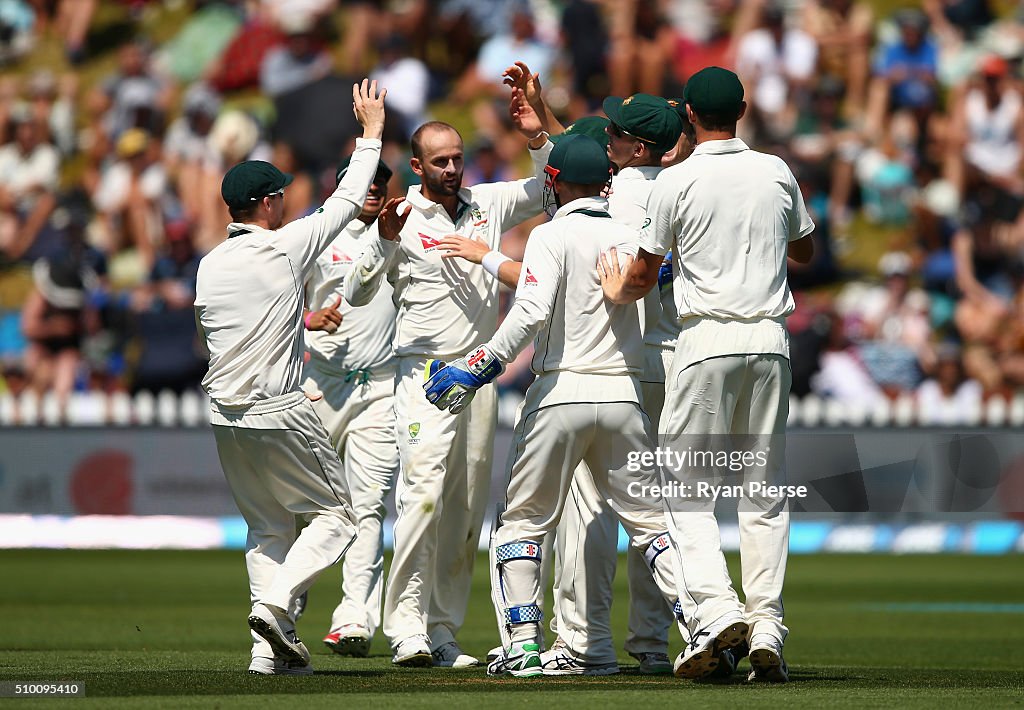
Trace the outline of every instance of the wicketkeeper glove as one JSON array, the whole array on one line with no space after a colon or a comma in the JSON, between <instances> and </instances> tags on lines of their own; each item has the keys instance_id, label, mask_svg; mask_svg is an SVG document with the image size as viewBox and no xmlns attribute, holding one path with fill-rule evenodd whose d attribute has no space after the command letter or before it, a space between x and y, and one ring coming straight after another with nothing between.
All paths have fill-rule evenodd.
<instances>
[{"instance_id":1,"label":"wicketkeeper glove","mask_svg":"<svg viewBox=\"0 0 1024 710\"><path fill-rule=\"evenodd\" d=\"M426 381L423 386L428 400L440 410L448 409L452 414L458 414L467 407L475 395L476 390L493 380L504 371L504 366L485 345L480 345L467 356L448 363L438 360L429 360L425 371Z\"/></svg>"}]
</instances>

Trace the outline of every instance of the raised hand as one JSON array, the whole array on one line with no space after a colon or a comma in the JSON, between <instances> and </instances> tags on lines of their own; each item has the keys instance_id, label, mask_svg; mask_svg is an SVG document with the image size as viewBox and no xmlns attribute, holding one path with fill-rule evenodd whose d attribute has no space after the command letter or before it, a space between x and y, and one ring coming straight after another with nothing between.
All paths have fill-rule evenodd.
<instances>
[{"instance_id":1,"label":"raised hand","mask_svg":"<svg viewBox=\"0 0 1024 710\"><path fill-rule=\"evenodd\" d=\"M526 101L522 90L513 87L509 105L509 115L517 130L528 139L534 138L545 129L541 118L530 104Z\"/></svg>"},{"instance_id":2,"label":"raised hand","mask_svg":"<svg viewBox=\"0 0 1024 710\"><path fill-rule=\"evenodd\" d=\"M388 201L382 209L378 217L378 230L381 238L393 241L399 239L401 231L404 227L411 211L411 205L407 205L404 213L399 213L399 207L405 200L404 196L392 198Z\"/></svg>"},{"instance_id":3,"label":"raised hand","mask_svg":"<svg viewBox=\"0 0 1024 710\"><path fill-rule=\"evenodd\" d=\"M515 64L507 68L503 74L503 83L515 89L520 89L523 93L527 102L539 113L542 102L542 89L538 73L531 73L528 66L522 62L516 62Z\"/></svg>"},{"instance_id":4,"label":"raised hand","mask_svg":"<svg viewBox=\"0 0 1024 710\"><path fill-rule=\"evenodd\" d=\"M385 120L384 101L387 93L387 89L382 89L378 96L376 80L372 81L364 78L360 84L353 84L353 111L358 121L363 127L363 138L370 138L381 139Z\"/></svg>"}]
</instances>

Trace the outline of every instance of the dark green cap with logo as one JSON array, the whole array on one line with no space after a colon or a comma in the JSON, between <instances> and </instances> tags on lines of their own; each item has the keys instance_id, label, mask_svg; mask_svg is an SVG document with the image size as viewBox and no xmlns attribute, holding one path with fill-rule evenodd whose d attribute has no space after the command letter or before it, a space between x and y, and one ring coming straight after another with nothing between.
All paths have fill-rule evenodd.
<instances>
[{"instance_id":1,"label":"dark green cap with logo","mask_svg":"<svg viewBox=\"0 0 1024 710\"><path fill-rule=\"evenodd\" d=\"M744 90L739 78L734 72L717 66L710 66L699 71L689 78L683 91L683 101L689 105L697 115L712 115L730 119L739 116L744 98Z\"/></svg>"},{"instance_id":2,"label":"dark green cap with logo","mask_svg":"<svg viewBox=\"0 0 1024 710\"><path fill-rule=\"evenodd\" d=\"M229 207L240 208L247 207L264 197L272 195L291 183L294 178L289 174L284 173L269 162L254 160L249 160L237 164L228 170L223 179L221 189L222 198Z\"/></svg>"},{"instance_id":3,"label":"dark green cap with logo","mask_svg":"<svg viewBox=\"0 0 1024 710\"><path fill-rule=\"evenodd\" d=\"M608 143L608 136L606 129L610 123L609 119L599 116L586 116L577 120L565 129L565 131L561 134L549 137L551 141L556 144L561 140L572 135L585 135L589 136L598 142L602 146L606 147Z\"/></svg>"},{"instance_id":4,"label":"dark green cap with logo","mask_svg":"<svg viewBox=\"0 0 1024 710\"><path fill-rule=\"evenodd\" d=\"M587 185L605 183L611 176L611 165L605 148L590 136L582 134L566 136L555 145L550 154L547 165L549 173L555 171L555 179L565 182Z\"/></svg>"},{"instance_id":5,"label":"dark green cap with logo","mask_svg":"<svg viewBox=\"0 0 1024 710\"><path fill-rule=\"evenodd\" d=\"M384 182L389 182L394 172L380 159L378 165L373 181L378 182L377 177L381 176ZM350 154L339 163L336 174L336 184L339 184L347 172L350 165L352 156Z\"/></svg>"},{"instance_id":6,"label":"dark green cap with logo","mask_svg":"<svg viewBox=\"0 0 1024 710\"><path fill-rule=\"evenodd\" d=\"M609 97L604 100L603 109L609 119L626 133L649 145L656 151L665 152L674 147L682 132L682 123L673 106L664 98L647 94L639 93L625 98Z\"/></svg>"}]
</instances>

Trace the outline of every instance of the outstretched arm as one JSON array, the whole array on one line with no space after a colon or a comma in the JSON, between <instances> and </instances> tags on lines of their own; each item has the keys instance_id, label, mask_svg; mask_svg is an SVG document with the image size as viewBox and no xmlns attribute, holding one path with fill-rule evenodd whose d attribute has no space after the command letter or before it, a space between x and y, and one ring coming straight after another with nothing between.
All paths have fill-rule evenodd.
<instances>
[{"instance_id":1,"label":"outstretched arm","mask_svg":"<svg viewBox=\"0 0 1024 710\"><path fill-rule=\"evenodd\" d=\"M522 62L517 62L506 69L503 75L503 82L507 85L522 92L523 97L534 113L538 118L541 129L553 135L563 133L565 129L552 112L543 98L541 85L538 73L532 73L527 65Z\"/></svg>"},{"instance_id":2,"label":"outstretched arm","mask_svg":"<svg viewBox=\"0 0 1024 710\"><path fill-rule=\"evenodd\" d=\"M439 247L447 251L441 255L445 259L460 258L475 264L479 264L490 274L508 288L515 289L518 284L522 263L505 256L498 251L490 250L484 242L467 238L452 234L446 236L439 241Z\"/></svg>"},{"instance_id":3,"label":"outstretched arm","mask_svg":"<svg viewBox=\"0 0 1024 710\"><path fill-rule=\"evenodd\" d=\"M383 90L378 94L376 81L370 82L365 78L360 85L353 85L353 109L363 128L363 137L357 140L349 169L335 191L316 212L306 217L287 224L275 233L275 242L303 271L307 271L343 228L359 215L378 165L385 114L384 101L387 91Z\"/></svg>"}]
</instances>

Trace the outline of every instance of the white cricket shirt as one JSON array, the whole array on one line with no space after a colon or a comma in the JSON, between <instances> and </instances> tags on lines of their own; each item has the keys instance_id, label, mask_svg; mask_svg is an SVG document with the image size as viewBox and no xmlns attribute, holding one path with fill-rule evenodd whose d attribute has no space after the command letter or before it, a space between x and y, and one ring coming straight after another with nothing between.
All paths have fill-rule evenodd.
<instances>
[{"instance_id":1,"label":"white cricket shirt","mask_svg":"<svg viewBox=\"0 0 1024 710\"><path fill-rule=\"evenodd\" d=\"M659 166L635 166L621 169L612 179L612 193L609 197L609 212L615 220L627 224L637 231L641 229L646 218L649 197L655 181L663 169ZM664 348L674 348L679 328L671 283L653 289L643 298L642 305L645 343Z\"/></svg>"},{"instance_id":2,"label":"white cricket shirt","mask_svg":"<svg viewBox=\"0 0 1024 710\"><path fill-rule=\"evenodd\" d=\"M383 284L380 290L368 305L357 309L343 299L339 309L343 321L335 332L305 330L305 343L311 359L322 371L344 375L354 369L384 370L394 367L393 343L397 313L390 284ZM357 218L349 223L322 254L317 259L305 282L305 301L308 309L317 310L332 306L344 293L344 280L358 258L366 248L368 225Z\"/></svg>"},{"instance_id":3,"label":"white cricket shirt","mask_svg":"<svg viewBox=\"0 0 1024 710\"><path fill-rule=\"evenodd\" d=\"M797 181L785 162L775 156L750 150L740 138L701 142L687 160L664 170L656 180L648 203L648 221L640 234L639 246L649 253L662 255L671 249L674 253L674 293L681 326L676 354L676 368L711 357L735 354L790 354L784 318L796 307L788 285L786 265L788 243L809 235L814 227L806 209Z\"/></svg>"},{"instance_id":4,"label":"white cricket shirt","mask_svg":"<svg viewBox=\"0 0 1024 710\"><path fill-rule=\"evenodd\" d=\"M345 284L346 300L357 307L369 303L385 275L393 286L398 313L395 352L400 356L459 356L490 338L497 325L499 282L477 265L461 259L443 259L437 244L446 235L453 234L482 241L492 250L498 249L502 233L542 211L543 169L553 145L548 141L541 149L529 151L536 171L534 177L516 181L478 185L460 190L458 211L454 222L442 206L425 198L417 185L408 190L406 201L412 208L399 239L394 242L381 239L374 228L368 238L367 249L357 262Z\"/></svg>"},{"instance_id":5,"label":"white cricket shirt","mask_svg":"<svg viewBox=\"0 0 1024 710\"><path fill-rule=\"evenodd\" d=\"M315 213L274 230L234 222L228 226L228 239L209 252L199 263L195 309L198 330L210 354L209 370L202 384L215 404L238 406L298 391L302 367L304 283L318 256L334 239L342 228L359 214L379 160L381 141L374 139L358 139L349 170L332 196Z\"/></svg>"},{"instance_id":6,"label":"white cricket shirt","mask_svg":"<svg viewBox=\"0 0 1024 710\"><path fill-rule=\"evenodd\" d=\"M618 375L639 374L643 363L643 346L637 304L613 305L605 299L596 267L602 252L629 244L635 237L635 229L608 216L608 201L603 198L582 198L561 206L551 222L534 228L527 243L514 303L489 345L498 359L508 363L533 340L536 349L530 367L538 375L562 371L586 374ZM595 393L615 399L612 393Z\"/></svg>"}]
</instances>

